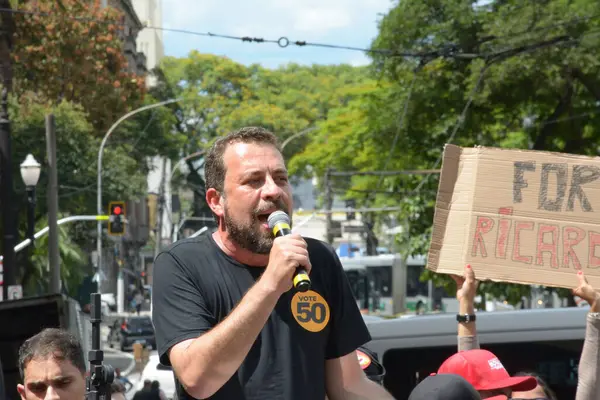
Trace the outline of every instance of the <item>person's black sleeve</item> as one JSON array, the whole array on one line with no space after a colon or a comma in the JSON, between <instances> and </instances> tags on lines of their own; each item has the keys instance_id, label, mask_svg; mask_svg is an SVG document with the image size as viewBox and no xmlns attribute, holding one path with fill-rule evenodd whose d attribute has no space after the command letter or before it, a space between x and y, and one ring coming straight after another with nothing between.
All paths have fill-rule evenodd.
<instances>
[{"instance_id":1,"label":"person's black sleeve","mask_svg":"<svg viewBox=\"0 0 600 400\"><path fill-rule=\"evenodd\" d=\"M326 359L333 359L342 357L354 351L359 347L370 341L371 337L358 307L342 265L336 253L331 247L327 246L328 256L332 261L330 280L330 291L331 329L326 350Z\"/></svg>"},{"instance_id":2,"label":"person's black sleeve","mask_svg":"<svg viewBox=\"0 0 600 400\"><path fill-rule=\"evenodd\" d=\"M153 284L152 315L158 352L162 364L170 366L168 354L171 347L185 340L196 338L209 330L216 324L214 317L207 307L201 289L195 283L189 270L175 255L169 252L165 252L158 255L155 261L153 271Z\"/></svg>"}]
</instances>

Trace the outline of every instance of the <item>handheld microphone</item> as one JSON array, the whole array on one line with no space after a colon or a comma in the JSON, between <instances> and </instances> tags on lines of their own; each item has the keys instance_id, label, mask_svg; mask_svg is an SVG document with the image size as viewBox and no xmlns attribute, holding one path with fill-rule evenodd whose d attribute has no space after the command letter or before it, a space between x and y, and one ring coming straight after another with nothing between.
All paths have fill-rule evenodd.
<instances>
[{"instance_id":1,"label":"handheld microphone","mask_svg":"<svg viewBox=\"0 0 600 400\"><path fill-rule=\"evenodd\" d=\"M268 216L268 224L275 237L283 236L291 234L290 219L286 212L280 211L275 211ZM309 290L311 286L310 277L304 268L299 267L294 275L293 282L295 288L301 292L305 292Z\"/></svg>"}]
</instances>

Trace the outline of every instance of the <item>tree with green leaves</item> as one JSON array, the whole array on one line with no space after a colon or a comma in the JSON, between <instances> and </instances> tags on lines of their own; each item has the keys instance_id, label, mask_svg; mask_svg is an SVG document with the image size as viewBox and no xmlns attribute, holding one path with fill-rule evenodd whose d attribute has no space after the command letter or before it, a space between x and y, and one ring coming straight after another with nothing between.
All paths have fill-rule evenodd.
<instances>
[{"instance_id":1,"label":"tree with green leaves","mask_svg":"<svg viewBox=\"0 0 600 400\"><path fill-rule=\"evenodd\" d=\"M29 152L43 165L46 158L45 129L44 115L54 113L56 120L59 196L59 218L70 215L96 213L96 193L97 159L100 142L109 127L129 110L158 101L145 93L144 78L129 72L123 53L121 12L111 7L102 8L99 1L62 0L60 8L52 1L13 1L15 29L12 52L12 65L15 71L10 109L13 143L13 180L18 198L24 198L25 189L19 174L19 165ZM185 140L170 130L174 124L173 115L166 109L157 108L137 115L120 124L104 149L102 205L116 199L145 198L147 189L148 157L160 154L175 157ZM87 222L62 226L60 242L63 277L69 281L68 289L73 291L82 271L88 272L90 259L81 256L93 250L95 227ZM41 239L33 254L23 251L18 256L18 277L29 293L47 284L46 265L40 263L48 253ZM42 173L37 188L36 232L44 227L47 212L46 203L47 171L42 165ZM24 238L26 221L26 201L17 202L19 208L19 241Z\"/></svg>"},{"instance_id":2,"label":"tree with green leaves","mask_svg":"<svg viewBox=\"0 0 600 400\"><path fill-rule=\"evenodd\" d=\"M313 128L326 119L330 111L350 101L363 83L368 80L368 69L346 65L336 66L303 66L292 64L275 69L267 69L257 65L245 66L226 58L193 51L185 58L164 57L157 72L158 84L150 93L158 99L182 97L183 101L170 107L177 120L175 127L178 132L188 139L183 147L185 155L206 149L216 138L230 131L246 126L262 126L276 133L283 142L287 141L283 154L289 158L300 151L310 140ZM211 215L204 202L203 181L193 160L188 161L190 173L186 182L195 192L194 204L196 216ZM174 184L182 184L176 180Z\"/></svg>"},{"instance_id":3,"label":"tree with green leaves","mask_svg":"<svg viewBox=\"0 0 600 400\"><path fill-rule=\"evenodd\" d=\"M45 115L51 112L55 115L57 138L57 166L59 189L59 217L81 214L95 214L96 196L97 153L100 141L81 106L63 101L54 107L47 107L34 101L18 103L14 97L10 109L13 138L13 164L15 191L22 200L16 202L20 207L19 212L20 240L25 239L26 219L26 210L25 189L19 175L19 165L30 152L41 164L46 158L45 127L44 123ZM104 188L105 197L116 196L123 198L134 198L146 194L146 169L140 169L145 163L144 155L136 153L131 144L113 144L105 149ZM60 242L62 255L67 259L66 268L84 271L76 256L82 251L89 252L92 248L91 233L93 226L89 223L77 223L63 227ZM36 189L37 196L36 215L36 232L47 226L47 204L48 170L42 166L41 176ZM26 286L31 278L39 278L41 273L45 271L46 266L32 264L28 261L27 252L23 251L20 255L20 277ZM35 249L38 260L42 260L48 249L40 244ZM90 261L85 257L84 266ZM36 288L37 283L32 283Z\"/></svg>"},{"instance_id":4,"label":"tree with green leaves","mask_svg":"<svg viewBox=\"0 0 600 400\"><path fill-rule=\"evenodd\" d=\"M390 170L439 168L444 143L453 143L464 146L480 145L595 154L600 136L599 88L600 82L600 4L596 1L565 2L558 0L535 0L521 1L499 0L482 3L470 1L408 0L399 2L380 22L379 34L373 43L373 76L381 77L380 85L356 100L356 104L331 111L328 120L321 124L307 150L294 158L293 164L304 169L307 165L320 172L329 167L341 170ZM426 254L429 246L438 176L434 175L402 175L386 178L357 176L350 181L338 182L345 197L355 197L360 205L396 205L400 210L392 216L404 226L406 233L397 237L400 247L408 254ZM530 287L486 282L479 289L515 304L529 293ZM435 275L433 281L453 291L453 282L447 276ZM342 139L351 145L321 146L331 137ZM379 223L386 221L390 216L378 214ZM424 279L433 277L426 271Z\"/></svg>"},{"instance_id":5,"label":"tree with green leaves","mask_svg":"<svg viewBox=\"0 0 600 400\"><path fill-rule=\"evenodd\" d=\"M24 96L33 91L40 103L55 104L63 100L81 104L88 114L93 126L102 132L127 111L136 108L141 104L145 91L145 78L128 71L123 48L124 27L121 22L122 13L114 7L103 7L100 1L72 0L61 0L62 7L57 7L54 0L34 1L25 1L17 6L22 13L15 14L14 46L11 53L15 70L14 94Z\"/></svg>"}]
</instances>

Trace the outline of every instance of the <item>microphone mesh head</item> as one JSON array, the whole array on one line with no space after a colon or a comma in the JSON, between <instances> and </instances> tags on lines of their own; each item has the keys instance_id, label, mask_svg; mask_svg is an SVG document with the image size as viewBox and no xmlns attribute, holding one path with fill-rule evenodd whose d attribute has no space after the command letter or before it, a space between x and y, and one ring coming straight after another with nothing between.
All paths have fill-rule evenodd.
<instances>
[{"instance_id":1,"label":"microphone mesh head","mask_svg":"<svg viewBox=\"0 0 600 400\"><path fill-rule=\"evenodd\" d=\"M289 225L290 223L290 219L286 212L280 211L276 211L272 213L269 216L267 221L270 229L273 229L276 224L281 222L285 223Z\"/></svg>"}]
</instances>

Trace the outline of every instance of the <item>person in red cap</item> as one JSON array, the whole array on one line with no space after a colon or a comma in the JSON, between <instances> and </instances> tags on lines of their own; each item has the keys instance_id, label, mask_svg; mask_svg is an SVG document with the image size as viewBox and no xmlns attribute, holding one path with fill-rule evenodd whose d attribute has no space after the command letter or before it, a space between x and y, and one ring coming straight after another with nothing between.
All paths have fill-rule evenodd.
<instances>
[{"instance_id":1,"label":"person in red cap","mask_svg":"<svg viewBox=\"0 0 600 400\"><path fill-rule=\"evenodd\" d=\"M528 391L534 389L537 385L536 377L528 376L511 377L497 357L492 353L486 350L479 349L475 349L457 353L447 359L439 368L438 374L456 374L461 376L471 384L480 394L482 399L491 399L498 400L510 398L513 391Z\"/></svg>"},{"instance_id":2,"label":"person in red cap","mask_svg":"<svg viewBox=\"0 0 600 400\"><path fill-rule=\"evenodd\" d=\"M587 317L587 324L584 344L578 368L578 383L575 400L600 400L600 382L597 378L599 369L598 357L600 345L600 293L590 285L582 271L577 272L578 286L573 289L573 294L579 296L590 304L590 311ZM470 265L466 265L463 276L452 276L457 284L457 298L459 302L458 329L458 352L471 351L479 348L476 327L475 302L474 300L478 285L474 272ZM520 372L512 376L532 376L537 380L537 386L532 390L513 390L512 399L518 399L557 400L557 396L541 376L535 373L527 372Z\"/></svg>"}]
</instances>

